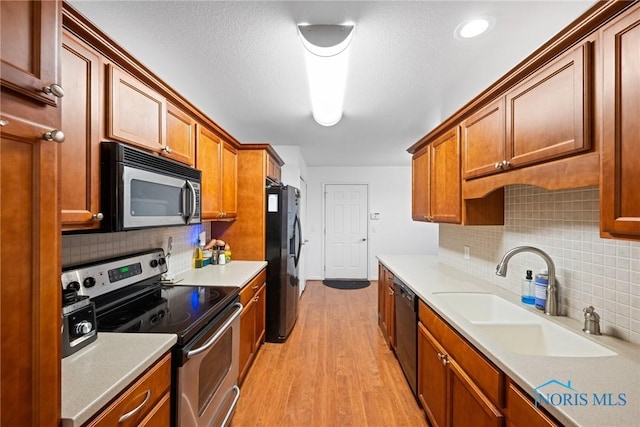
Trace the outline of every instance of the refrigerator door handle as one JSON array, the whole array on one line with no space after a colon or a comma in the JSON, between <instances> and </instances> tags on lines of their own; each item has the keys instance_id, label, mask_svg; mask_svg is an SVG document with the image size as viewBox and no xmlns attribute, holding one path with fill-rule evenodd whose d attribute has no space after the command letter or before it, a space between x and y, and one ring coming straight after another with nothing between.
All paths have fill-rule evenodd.
<instances>
[{"instance_id":1,"label":"refrigerator door handle","mask_svg":"<svg viewBox=\"0 0 640 427\"><path fill-rule=\"evenodd\" d=\"M298 242L297 249L295 254L294 263L297 268L301 252L302 245L301 224L301 223L298 216L296 214L294 221L294 228L296 229L297 233L297 237Z\"/></svg>"}]
</instances>

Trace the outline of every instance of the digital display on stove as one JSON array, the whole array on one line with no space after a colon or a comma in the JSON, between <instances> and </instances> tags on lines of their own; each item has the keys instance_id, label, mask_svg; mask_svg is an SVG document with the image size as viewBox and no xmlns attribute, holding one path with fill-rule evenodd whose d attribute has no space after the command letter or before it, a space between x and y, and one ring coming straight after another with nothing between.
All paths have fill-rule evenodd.
<instances>
[{"instance_id":1,"label":"digital display on stove","mask_svg":"<svg viewBox=\"0 0 640 427\"><path fill-rule=\"evenodd\" d=\"M138 275L142 274L142 270L141 263L138 263L120 267L108 271L109 280L112 283L132 277Z\"/></svg>"}]
</instances>

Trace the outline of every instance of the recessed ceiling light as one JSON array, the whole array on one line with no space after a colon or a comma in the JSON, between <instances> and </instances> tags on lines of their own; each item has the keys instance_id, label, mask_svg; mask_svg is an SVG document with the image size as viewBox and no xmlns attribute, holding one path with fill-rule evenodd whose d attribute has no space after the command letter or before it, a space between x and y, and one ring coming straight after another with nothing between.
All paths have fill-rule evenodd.
<instances>
[{"instance_id":1,"label":"recessed ceiling light","mask_svg":"<svg viewBox=\"0 0 640 427\"><path fill-rule=\"evenodd\" d=\"M456 38L461 39L467 39L476 37L488 31L493 25L495 21L492 17L477 17L465 21L460 24L456 29L454 34Z\"/></svg>"}]
</instances>

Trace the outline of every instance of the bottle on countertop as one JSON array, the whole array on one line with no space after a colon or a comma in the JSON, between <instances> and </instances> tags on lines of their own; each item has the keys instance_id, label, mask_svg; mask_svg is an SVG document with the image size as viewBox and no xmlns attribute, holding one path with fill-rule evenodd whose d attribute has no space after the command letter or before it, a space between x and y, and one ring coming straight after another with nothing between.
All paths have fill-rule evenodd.
<instances>
[{"instance_id":1,"label":"bottle on countertop","mask_svg":"<svg viewBox=\"0 0 640 427\"><path fill-rule=\"evenodd\" d=\"M540 310L545 310L546 304L547 295L548 277L548 270L542 270L540 274L536 274L534 279L535 283L535 307Z\"/></svg>"},{"instance_id":2,"label":"bottle on countertop","mask_svg":"<svg viewBox=\"0 0 640 427\"><path fill-rule=\"evenodd\" d=\"M535 305L534 282L532 272L532 270L526 270L526 275L521 284L521 302L525 304L531 305Z\"/></svg>"}]
</instances>

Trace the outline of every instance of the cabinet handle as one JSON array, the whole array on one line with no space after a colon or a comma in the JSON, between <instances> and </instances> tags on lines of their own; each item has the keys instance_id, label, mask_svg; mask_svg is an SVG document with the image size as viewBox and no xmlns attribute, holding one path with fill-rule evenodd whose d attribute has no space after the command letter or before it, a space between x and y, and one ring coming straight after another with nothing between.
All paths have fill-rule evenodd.
<instances>
[{"instance_id":1,"label":"cabinet handle","mask_svg":"<svg viewBox=\"0 0 640 427\"><path fill-rule=\"evenodd\" d=\"M441 359L445 357L445 355L439 352L437 354L438 359L443 360Z\"/></svg>"},{"instance_id":2,"label":"cabinet handle","mask_svg":"<svg viewBox=\"0 0 640 427\"><path fill-rule=\"evenodd\" d=\"M44 87L43 90L44 93L53 95L54 96L60 98L61 98L65 95L63 88L58 84L54 83L49 86Z\"/></svg>"},{"instance_id":3,"label":"cabinet handle","mask_svg":"<svg viewBox=\"0 0 640 427\"><path fill-rule=\"evenodd\" d=\"M259 285L253 285L251 289L255 291L259 288Z\"/></svg>"},{"instance_id":4,"label":"cabinet handle","mask_svg":"<svg viewBox=\"0 0 640 427\"><path fill-rule=\"evenodd\" d=\"M394 291L393 290L389 290L389 295L394 295Z\"/></svg>"},{"instance_id":5,"label":"cabinet handle","mask_svg":"<svg viewBox=\"0 0 640 427\"><path fill-rule=\"evenodd\" d=\"M165 146L163 149L167 154L171 154L172 152L172 151L169 146Z\"/></svg>"},{"instance_id":6,"label":"cabinet handle","mask_svg":"<svg viewBox=\"0 0 640 427\"><path fill-rule=\"evenodd\" d=\"M509 161L505 160L503 160L501 164L501 167L509 167L511 165Z\"/></svg>"},{"instance_id":7,"label":"cabinet handle","mask_svg":"<svg viewBox=\"0 0 640 427\"><path fill-rule=\"evenodd\" d=\"M9 124L9 121L4 119L0 119L0 127L3 127Z\"/></svg>"},{"instance_id":8,"label":"cabinet handle","mask_svg":"<svg viewBox=\"0 0 640 427\"><path fill-rule=\"evenodd\" d=\"M146 395L144 400L140 405L129 412L121 416L118 422L120 424L132 417L134 415L141 410L148 401L151 395L151 390L147 390Z\"/></svg>"},{"instance_id":9,"label":"cabinet handle","mask_svg":"<svg viewBox=\"0 0 640 427\"><path fill-rule=\"evenodd\" d=\"M61 143L65 141L65 137L64 132L60 131L62 130L55 129L48 132L43 135L43 138L48 141L53 141L59 143Z\"/></svg>"},{"instance_id":10,"label":"cabinet handle","mask_svg":"<svg viewBox=\"0 0 640 427\"><path fill-rule=\"evenodd\" d=\"M494 165L495 170L496 169L499 169L503 167L503 164L500 162L496 162Z\"/></svg>"},{"instance_id":11,"label":"cabinet handle","mask_svg":"<svg viewBox=\"0 0 640 427\"><path fill-rule=\"evenodd\" d=\"M100 212L92 215L92 219L95 221L102 221L104 217L103 213Z\"/></svg>"}]
</instances>

